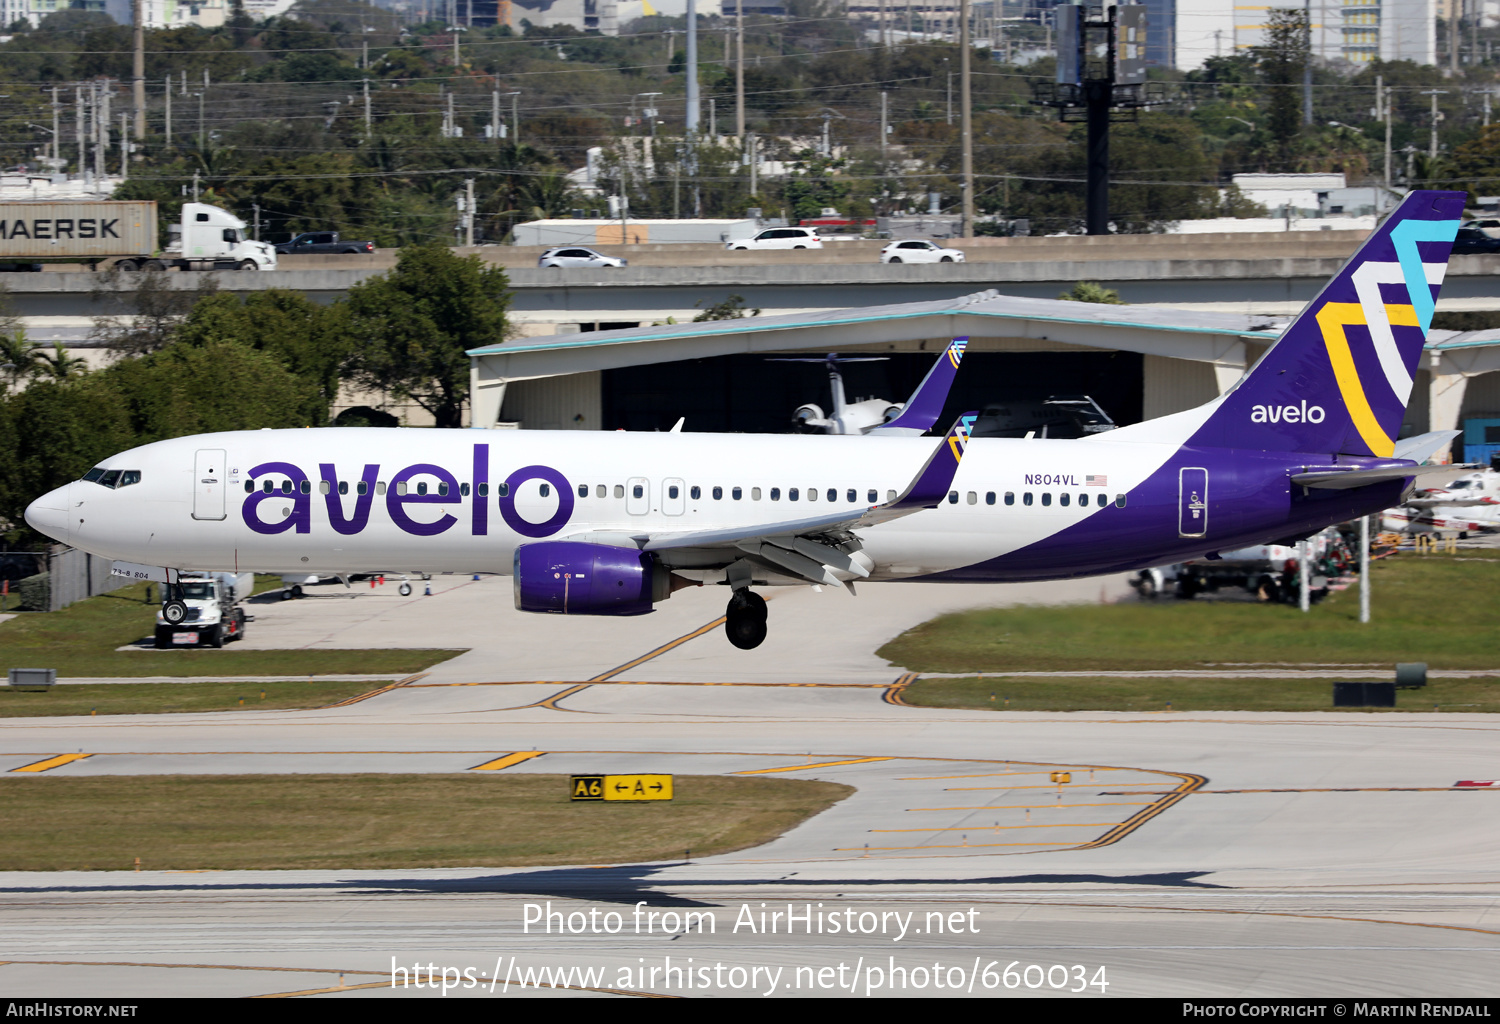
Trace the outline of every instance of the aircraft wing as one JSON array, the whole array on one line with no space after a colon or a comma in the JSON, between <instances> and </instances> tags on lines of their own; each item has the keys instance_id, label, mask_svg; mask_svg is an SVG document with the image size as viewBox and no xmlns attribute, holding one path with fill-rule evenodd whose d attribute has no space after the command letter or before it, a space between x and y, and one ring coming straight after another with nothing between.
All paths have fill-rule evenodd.
<instances>
[{"instance_id":1,"label":"aircraft wing","mask_svg":"<svg viewBox=\"0 0 1500 1024\"><path fill-rule=\"evenodd\" d=\"M905 404L900 415L896 419L866 431L866 435L896 435L915 436L925 433L937 421L947 398L969 340L968 336L954 337Z\"/></svg>"},{"instance_id":2,"label":"aircraft wing","mask_svg":"<svg viewBox=\"0 0 1500 1024\"><path fill-rule=\"evenodd\" d=\"M861 577L870 575L858 559L850 557L860 550L852 532L939 506L947 497L978 412L968 412L959 417L906 488L894 500L877 505L848 508L819 516L716 530L631 534L628 539L644 551L661 552L686 549L720 549L732 560L746 555L783 573L815 583L844 585L833 570Z\"/></svg>"},{"instance_id":3,"label":"aircraft wing","mask_svg":"<svg viewBox=\"0 0 1500 1024\"><path fill-rule=\"evenodd\" d=\"M1483 497L1481 498L1420 498L1407 500L1404 504L1410 507L1426 509L1448 507L1460 508L1489 507L1499 504L1493 497Z\"/></svg>"},{"instance_id":4,"label":"aircraft wing","mask_svg":"<svg viewBox=\"0 0 1500 1024\"><path fill-rule=\"evenodd\" d=\"M1421 466L1408 463L1404 465L1387 466L1360 470L1322 470L1294 474L1289 478L1293 483L1304 487L1328 489L1350 489L1389 480L1430 476L1446 476L1450 478L1456 473L1460 474L1481 467L1464 465Z\"/></svg>"}]
</instances>

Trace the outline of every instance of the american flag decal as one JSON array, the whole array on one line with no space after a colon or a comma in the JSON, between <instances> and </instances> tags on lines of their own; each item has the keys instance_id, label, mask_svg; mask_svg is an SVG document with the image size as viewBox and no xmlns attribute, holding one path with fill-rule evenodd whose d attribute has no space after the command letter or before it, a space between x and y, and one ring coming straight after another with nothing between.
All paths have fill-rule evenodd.
<instances>
[{"instance_id":1,"label":"american flag decal","mask_svg":"<svg viewBox=\"0 0 1500 1024\"><path fill-rule=\"evenodd\" d=\"M1094 486L1103 487L1107 486L1107 475L1086 475L1085 482L1085 486Z\"/></svg>"}]
</instances>

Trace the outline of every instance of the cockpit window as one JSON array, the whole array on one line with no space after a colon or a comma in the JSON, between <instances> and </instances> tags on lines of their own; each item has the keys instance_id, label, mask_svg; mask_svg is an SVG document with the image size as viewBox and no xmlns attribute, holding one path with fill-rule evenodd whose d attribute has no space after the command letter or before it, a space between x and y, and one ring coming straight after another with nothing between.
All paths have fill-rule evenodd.
<instances>
[{"instance_id":1,"label":"cockpit window","mask_svg":"<svg viewBox=\"0 0 1500 1024\"><path fill-rule=\"evenodd\" d=\"M141 482L141 470L107 470L102 467L95 467L84 474L83 482L93 482L112 489L132 485Z\"/></svg>"}]
</instances>

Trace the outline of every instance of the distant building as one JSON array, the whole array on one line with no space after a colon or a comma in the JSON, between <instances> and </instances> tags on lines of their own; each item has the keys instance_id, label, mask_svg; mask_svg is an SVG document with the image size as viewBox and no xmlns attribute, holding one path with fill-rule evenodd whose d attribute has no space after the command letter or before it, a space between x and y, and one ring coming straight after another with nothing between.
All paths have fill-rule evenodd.
<instances>
[{"instance_id":1,"label":"distant building","mask_svg":"<svg viewBox=\"0 0 1500 1024\"><path fill-rule=\"evenodd\" d=\"M1306 7L1311 17L1311 47L1314 58L1324 63L1346 61L1357 65L1374 60L1409 60L1423 64L1436 64L1436 22L1440 0L1312 0ZM1264 45L1269 12L1280 7L1303 8L1296 0L1270 5L1260 0L1141 0L1147 8L1147 61L1154 66L1191 70L1202 67L1207 58L1243 53Z\"/></svg>"}]
</instances>

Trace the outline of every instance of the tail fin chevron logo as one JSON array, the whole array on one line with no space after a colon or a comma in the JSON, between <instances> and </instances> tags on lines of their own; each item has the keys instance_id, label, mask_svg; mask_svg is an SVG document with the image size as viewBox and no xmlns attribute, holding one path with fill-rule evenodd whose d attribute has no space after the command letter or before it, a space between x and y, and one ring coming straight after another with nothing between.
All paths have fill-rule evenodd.
<instances>
[{"instance_id":1,"label":"tail fin chevron logo","mask_svg":"<svg viewBox=\"0 0 1500 1024\"><path fill-rule=\"evenodd\" d=\"M1390 457L1404 417L1467 194L1458 192L1413 191L1358 250L1246 377L1228 393L1192 438L1192 443L1220 446L1252 446L1275 450Z\"/></svg>"},{"instance_id":2,"label":"tail fin chevron logo","mask_svg":"<svg viewBox=\"0 0 1500 1024\"><path fill-rule=\"evenodd\" d=\"M955 370L959 367L969 340L967 336L953 338L947 350L947 358Z\"/></svg>"}]
</instances>

